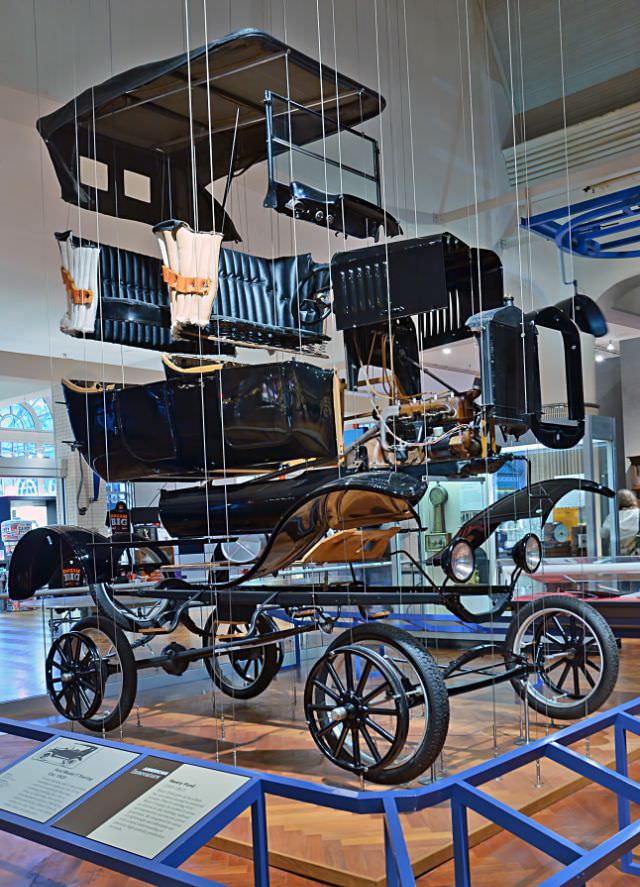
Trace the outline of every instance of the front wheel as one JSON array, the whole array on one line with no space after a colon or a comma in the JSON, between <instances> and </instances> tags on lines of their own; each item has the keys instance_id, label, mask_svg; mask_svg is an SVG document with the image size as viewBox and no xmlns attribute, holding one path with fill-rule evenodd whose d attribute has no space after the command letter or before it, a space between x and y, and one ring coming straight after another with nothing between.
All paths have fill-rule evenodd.
<instances>
[{"instance_id":1,"label":"front wheel","mask_svg":"<svg viewBox=\"0 0 640 887\"><path fill-rule=\"evenodd\" d=\"M531 668L529 676L512 680L515 691L537 712L552 719L571 720L586 716L601 707L611 694L616 684L619 662L616 640L608 623L593 607L578 599L562 595L549 595L528 603L518 610L510 623L505 642L510 665L525 660Z\"/></svg>"}]
</instances>

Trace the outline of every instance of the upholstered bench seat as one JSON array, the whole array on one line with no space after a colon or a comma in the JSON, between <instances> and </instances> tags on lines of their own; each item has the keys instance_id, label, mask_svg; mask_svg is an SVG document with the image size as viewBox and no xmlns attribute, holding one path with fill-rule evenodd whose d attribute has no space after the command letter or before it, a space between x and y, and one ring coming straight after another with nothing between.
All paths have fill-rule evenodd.
<instances>
[{"instance_id":1,"label":"upholstered bench seat","mask_svg":"<svg viewBox=\"0 0 640 887\"><path fill-rule=\"evenodd\" d=\"M259 257L224 248L220 252L218 292L214 301L209 325L203 329L185 327L172 334L168 290L162 274L162 261L158 258L100 243L98 280L99 302L92 332L73 330L67 321L62 327L68 334L131 346L177 353L212 353L221 351L220 343L233 343L302 350L329 340L323 333L323 321L307 309L317 295L329 287L329 267L314 262L310 254L270 258ZM73 247L97 245L66 232L55 236L60 240L69 240Z\"/></svg>"}]
</instances>

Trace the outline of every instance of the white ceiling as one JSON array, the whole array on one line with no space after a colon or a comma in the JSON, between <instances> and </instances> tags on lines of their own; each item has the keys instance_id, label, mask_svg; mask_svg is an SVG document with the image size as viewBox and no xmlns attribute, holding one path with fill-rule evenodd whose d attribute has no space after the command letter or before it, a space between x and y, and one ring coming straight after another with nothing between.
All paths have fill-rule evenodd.
<instances>
[{"instance_id":1,"label":"white ceiling","mask_svg":"<svg viewBox=\"0 0 640 887\"><path fill-rule=\"evenodd\" d=\"M504 74L514 85L514 103L519 113L560 99L564 93L568 95L591 87L634 70L640 66L640 2L636 0L484 0L488 19Z\"/></svg>"}]
</instances>

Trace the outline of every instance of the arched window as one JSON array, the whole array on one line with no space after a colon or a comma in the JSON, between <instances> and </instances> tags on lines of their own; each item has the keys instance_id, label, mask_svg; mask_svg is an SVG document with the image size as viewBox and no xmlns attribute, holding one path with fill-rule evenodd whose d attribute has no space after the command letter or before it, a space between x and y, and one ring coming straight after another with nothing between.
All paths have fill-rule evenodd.
<instances>
[{"instance_id":1,"label":"arched window","mask_svg":"<svg viewBox=\"0 0 640 887\"><path fill-rule=\"evenodd\" d=\"M50 405L46 398L40 397L16 403L0 405L0 458L39 459L55 460L55 447L53 439L53 418ZM19 436L14 432L25 432ZM2 431L11 432L3 435ZM37 440L32 439L37 434Z\"/></svg>"},{"instance_id":2,"label":"arched window","mask_svg":"<svg viewBox=\"0 0 640 887\"><path fill-rule=\"evenodd\" d=\"M24 404L12 404L8 406L0 407L0 428L33 431L39 430L36 425L36 419Z\"/></svg>"},{"instance_id":3,"label":"arched window","mask_svg":"<svg viewBox=\"0 0 640 887\"><path fill-rule=\"evenodd\" d=\"M53 418L49 404L44 398L38 398L28 401L27 403L31 410L36 415L38 426L37 430L44 431L53 431Z\"/></svg>"}]
</instances>

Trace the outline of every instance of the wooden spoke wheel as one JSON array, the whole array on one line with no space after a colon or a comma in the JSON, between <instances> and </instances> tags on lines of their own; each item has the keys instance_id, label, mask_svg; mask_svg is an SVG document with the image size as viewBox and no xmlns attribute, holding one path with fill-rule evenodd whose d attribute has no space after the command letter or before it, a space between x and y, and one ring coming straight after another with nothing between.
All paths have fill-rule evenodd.
<instances>
[{"instance_id":1,"label":"wooden spoke wheel","mask_svg":"<svg viewBox=\"0 0 640 887\"><path fill-rule=\"evenodd\" d=\"M432 765L439 755L447 736L449 721L449 700L444 680L435 659L409 632L382 622L376 621L357 625L339 634L327 649L331 650L349 644L358 644L379 653L400 672L403 689L409 706L409 727L404 746L392 762L367 772L367 778L381 784L394 785L410 781L420 775Z\"/></svg>"},{"instance_id":2,"label":"wooden spoke wheel","mask_svg":"<svg viewBox=\"0 0 640 887\"><path fill-rule=\"evenodd\" d=\"M102 701L102 663L99 651L91 639L76 631L72 631L63 634L54 641L47 656L45 668L47 691L54 706L59 713L68 720L77 721L92 717L98 709Z\"/></svg>"},{"instance_id":3,"label":"wooden spoke wheel","mask_svg":"<svg viewBox=\"0 0 640 887\"><path fill-rule=\"evenodd\" d=\"M508 631L505 644L514 661L516 656L525 659L533 667L528 678L514 679L512 683L517 692L535 710L548 717L568 720L582 717L598 709L613 691L617 679L619 660L615 638L609 625L594 608L580 600L562 595L550 595L538 599L520 608L513 618Z\"/></svg>"},{"instance_id":4,"label":"wooden spoke wheel","mask_svg":"<svg viewBox=\"0 0 640 887\"><path fill-rule=\"evenodd\" d=\"M271 643L253 646L225 653L218 653L205 659L204 663L211 679L222 692L234 698L241 699L254 698L264 691L276 675L282 663L282 652L280 644ZM207 619L203 633L203 646L214 646L223 649L225 644L232 645L234 641L246 637L249 630L249 624L219 621L213 612ZM269 616L259 614L255 626L258 641L260 636L266 636L276 630L275 624Z\"/></svg>"},{"instance_id":5,"label":"wooden spoke wheel","mask_svg":"<svg viewBox=\"0 0 640 887\"><path fill-rule=\"evenodd\" d=\"M85 728L93 732L106 733L119 727L127 718L134 704L137 690L137 671L134 653L124 632L116 624L103 616L100 615L83 619L73 625L73 634L79 634L87 644L92 644L98 652L100 665L99 670L99 702L97 708L78 719Z\"/></svg>"},{"instance_id":6,"label":"wooden spoke wheel","mask_svg":"<svg viewBox=\"0 0 640 887\"><path fill-rule=\"evenodd\" d=\"M409 725L409 707L400 672L380 654L364 646L353 644L329 650L312 668L305 686L305 715L312 737L324 755L341 768L366 775L372 779L395 759L405 743Z\"/></svg>"}]
</instances>

